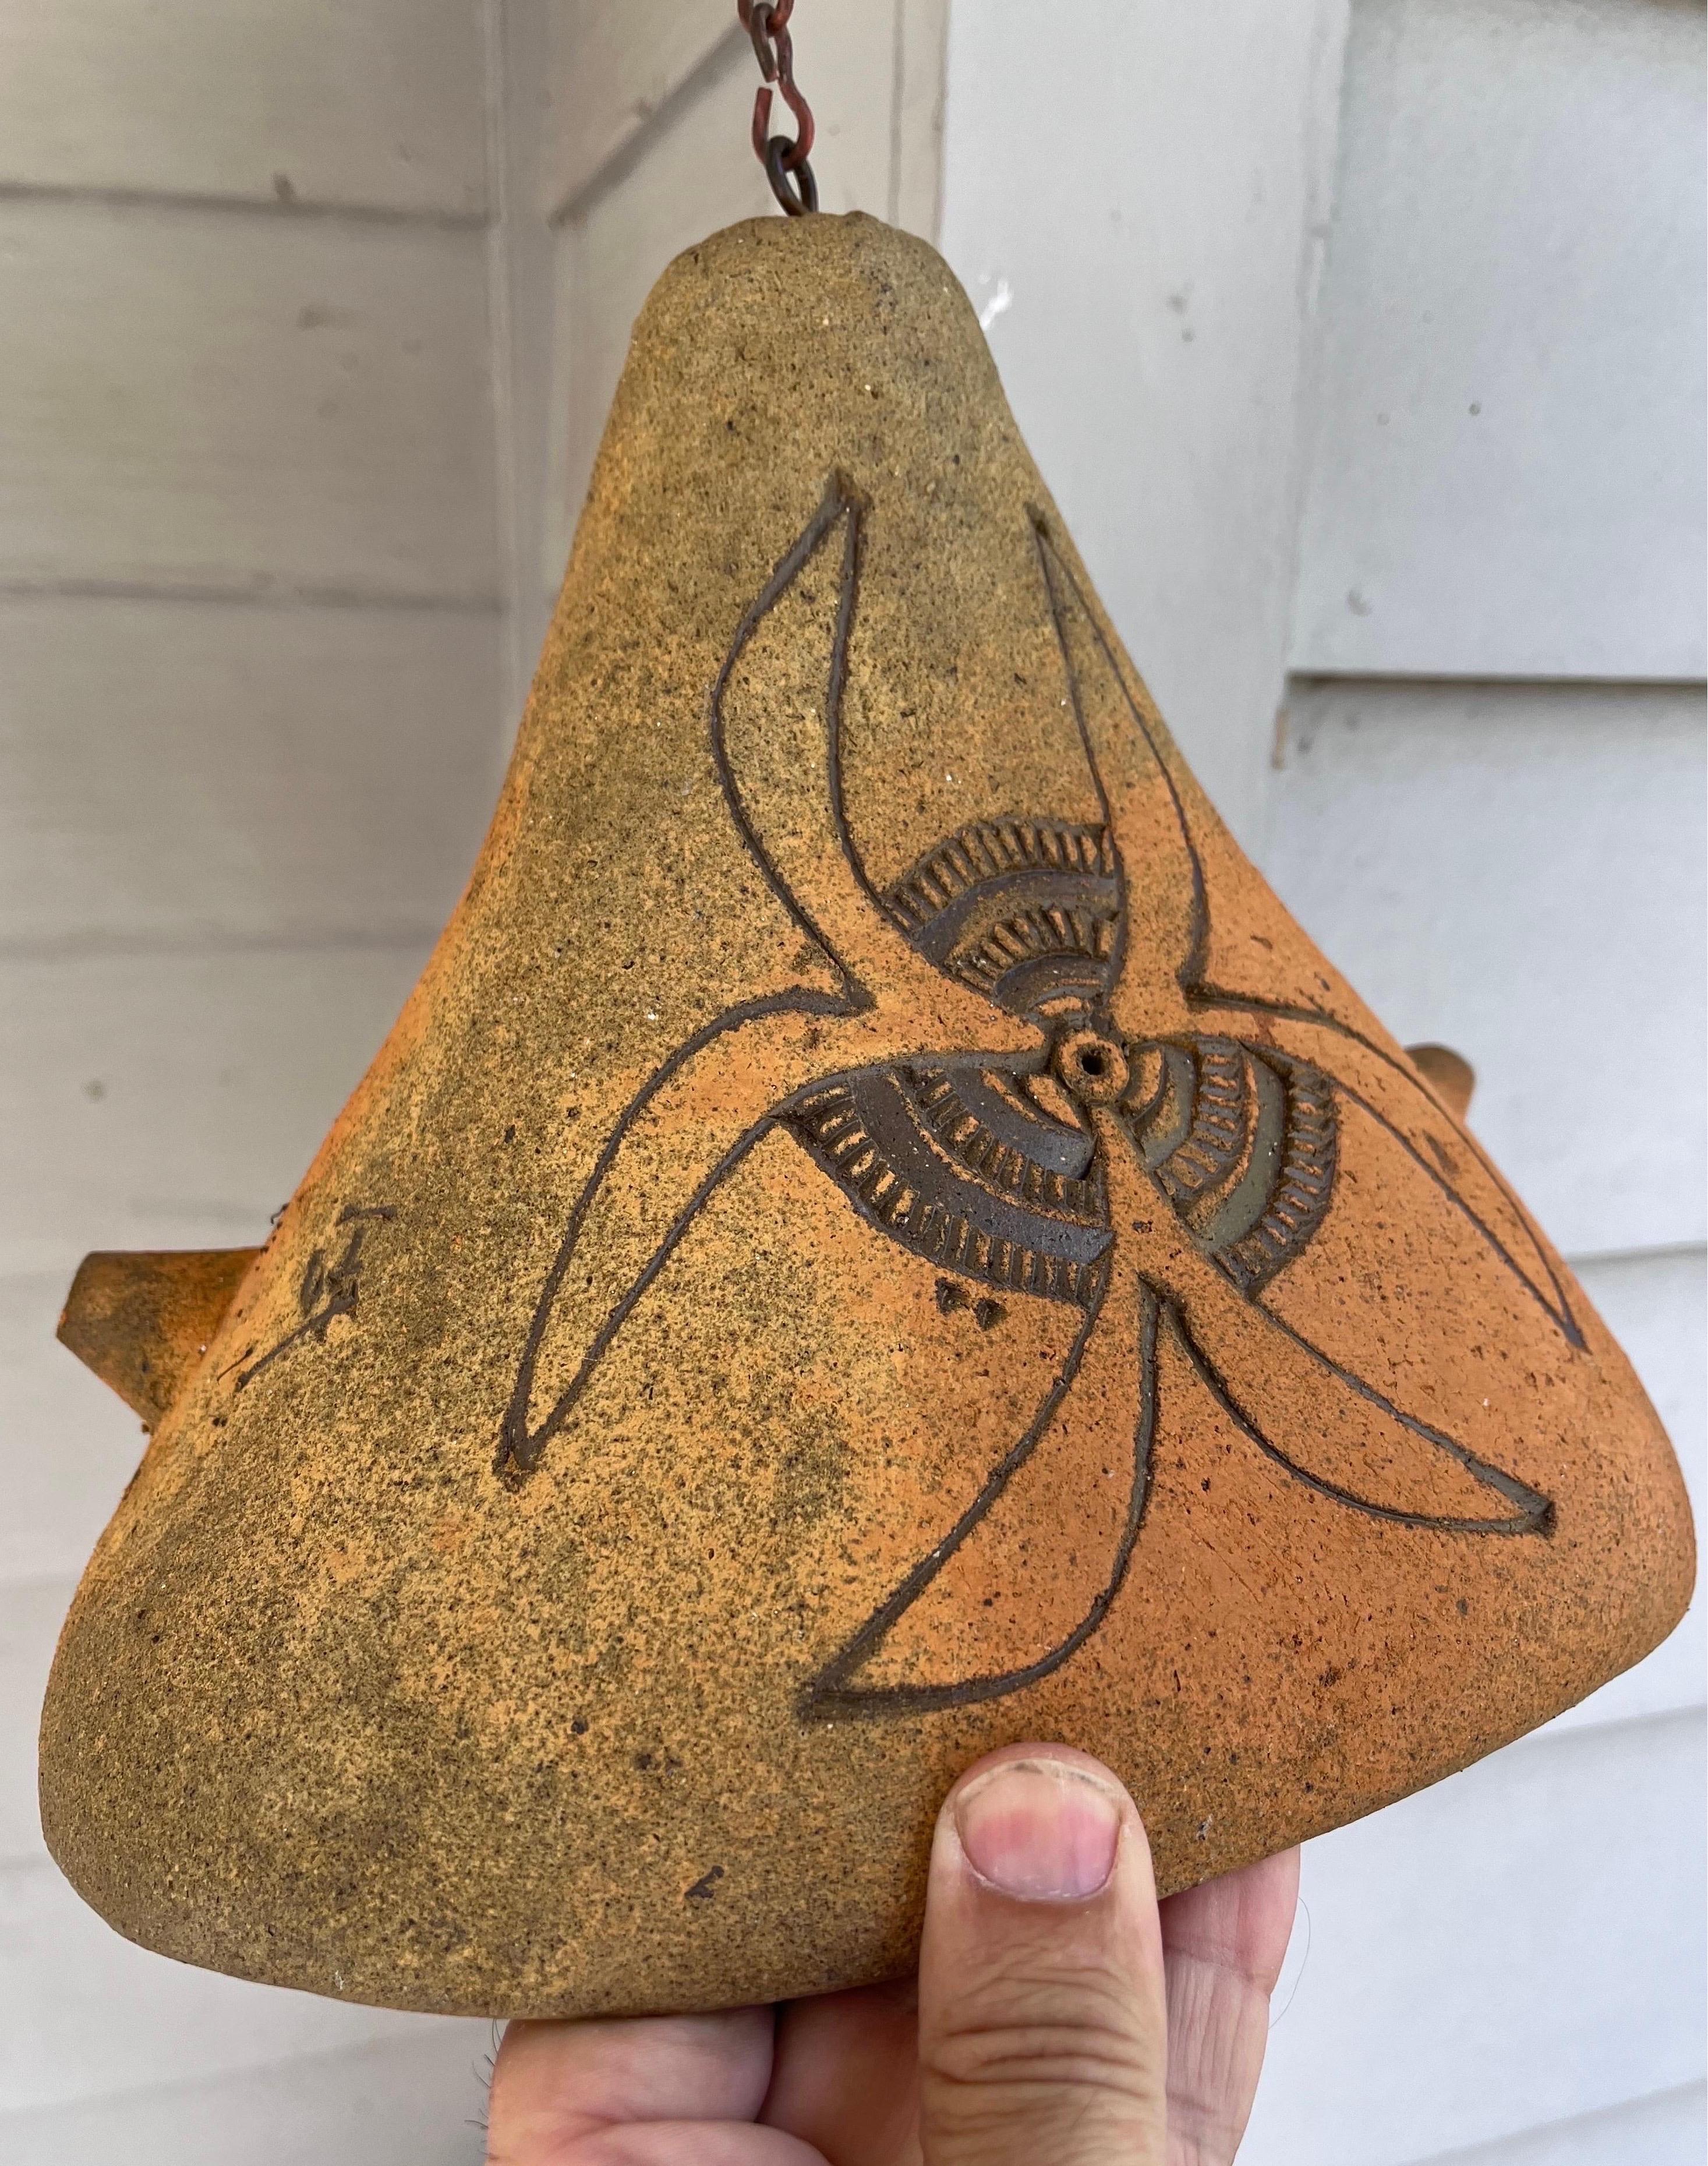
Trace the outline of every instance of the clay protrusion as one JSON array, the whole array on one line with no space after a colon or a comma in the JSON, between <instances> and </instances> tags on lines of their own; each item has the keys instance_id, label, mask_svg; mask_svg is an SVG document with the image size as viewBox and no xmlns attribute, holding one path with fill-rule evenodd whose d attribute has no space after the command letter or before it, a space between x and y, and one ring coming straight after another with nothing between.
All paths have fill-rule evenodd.
<instances>
[{"instance_id":1,"label":"clay protrusion","mask_svg":"<svg viewBox=\"0 0 1708 2166\"><path fill-rule=\"evenodd\" d=\"M1466 1119L1476 1083L1475 1069L1461 1054L1445 1045L1428 1042L1405 1048L1408 1055L1436 1095L1457 1120Z\"/></svg>"},{"instance_id":2,"label":"clay protrusion","mask_svg":"<svg viewBox=\"0 0 1708 2166\"><path fill-rule=\"evenodd\" d=\"M193 1372L258 1249L240 1249L205 1251L96 1252L87 1256L78 1268L57 1328L57 1338L151 1427L160 1420Z\"/></svg>"}]
</instances>

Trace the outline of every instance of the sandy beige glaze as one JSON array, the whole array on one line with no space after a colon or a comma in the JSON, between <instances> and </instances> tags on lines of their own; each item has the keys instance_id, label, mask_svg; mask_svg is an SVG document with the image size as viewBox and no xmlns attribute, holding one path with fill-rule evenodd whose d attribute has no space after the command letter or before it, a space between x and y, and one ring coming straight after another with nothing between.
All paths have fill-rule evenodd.
<instances>
[{"instance_id":1,"label":"sandy beige glaze","mask_svg":"<svg viewBox=\"0 0 1708 2166\"><path fill-rule=\"evenodd\" d=\"M1184 769L1115 642L1013 424L967 301L933 251L862 216L738 225L677 260L640 316L503 799L470 890L387 1047L333 1131L101 1542L63 1635L43 1720L43 1818L54 1856L119 1931L187 1961L360 2000L505 2015L699 2006L801 1994L898 1972L913 1954L932 1810L957 1768L1009 1739L1068 1739L1105 1757L1132 1786L1172 1889L1363 1814L1463 1765L1552 1714L1652 1648L1682 1612L1694 1571L1688 1510L1667 1441L1621 1352L1478 1149L1241 858Z\"/></svg>"}]
</instances>

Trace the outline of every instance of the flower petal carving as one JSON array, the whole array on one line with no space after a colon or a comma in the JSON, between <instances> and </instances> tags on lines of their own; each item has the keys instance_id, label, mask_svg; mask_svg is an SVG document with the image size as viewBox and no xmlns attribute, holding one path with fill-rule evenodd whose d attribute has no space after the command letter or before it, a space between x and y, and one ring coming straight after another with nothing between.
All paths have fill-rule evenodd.
<instances>
[{"instance_id":1,"label":"flower petal carving","mask_svg":"<svg viewBox=\"0 0 1708 2166\"><path fill-rule=\"evenodd\" d=\"M1328 1013L1205 983L1210 902L1173 756L1042 517L1032 516L1041 593L1100 818L1089 827L1038 814L982 821L957 830L881 892L850 829L842 791L842 708L859 595L863 505L836 477L740 623L710 695L710 748L731 822L776 903L829 967L836 987L789 985L709 1017L635 1088L583 1186L537 1302L498 1444L499 1475L523 1482L567 1425L602 1357L719 1188L773 1128L792 1133L869 1223L960 1278L1074 1305L1080 1315L1070 1350L1024 1433L993 1462L956 1520L800 1689L802 1720L915 1714L1022 1690L1072 1659L1115 1602L1141 1540L1159 1424L1157 1345L1172 1331L1205 1391L1249 1443L1321 1501L1437 1535L1547 1534L1553 1508L1534 1487L1473 1450L1437 1408L1427 1419L1312 1342L1275 1296L1278 1283L1333 1221L1342 1125L1355 1115L1392 1143L1400 1168L1533 1303L1537 1324L1568 1353L1583 1342L1548 1253L1494 1170L1399 1054ZM785 805L757 779L730 716L748 650L783 598L836 542L836 621L822 694L823 754L790 773ZM1078 1512L1075 1574L1036 1575L1052 1530ZM1010 1593L994 1633L973 1616L969 1576ZM1125 1473L1089 1502L1092 1461L1100 1482L1118 1430Z\"/></svg>"}]
</instances>

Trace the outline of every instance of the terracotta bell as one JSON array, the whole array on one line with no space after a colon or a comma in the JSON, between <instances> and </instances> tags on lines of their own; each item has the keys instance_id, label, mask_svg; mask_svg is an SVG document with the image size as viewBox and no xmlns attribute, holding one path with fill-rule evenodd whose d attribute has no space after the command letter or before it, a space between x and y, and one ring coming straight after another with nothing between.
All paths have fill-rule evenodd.
<instances>
[{"instance_id":1,"label":"terracotta bell","mask_svg":"<svg viewBox=\"0 0 1708 2166\"><path fill-rule=\"evenodd\" d=\"M1689 1509L1668 1442L1628 1364L1558 1257L1437 1091L1279 906L1204 799L1125 656L1015 426L968 300L931 249L862 215L744 223L680 256L640 316L506 786L470 887L389 1039L260 1252L90 1260L64 1334L155 1425L145 1459L87 1572L61 1640L42 1724L42 1818L54 1857L119 1931L168 1955L247 1977L398 2008L534 2015L752 2003L880 1978L911 1964L934 1808L957 1770L1004 1741L1067 1739L1112 1763L1141 1805L1166 1889L1223 1872L1430 1783L1553 1715L1653 1649L1683 1612L1694 1575Z\"/></svg>"}]
</instances>

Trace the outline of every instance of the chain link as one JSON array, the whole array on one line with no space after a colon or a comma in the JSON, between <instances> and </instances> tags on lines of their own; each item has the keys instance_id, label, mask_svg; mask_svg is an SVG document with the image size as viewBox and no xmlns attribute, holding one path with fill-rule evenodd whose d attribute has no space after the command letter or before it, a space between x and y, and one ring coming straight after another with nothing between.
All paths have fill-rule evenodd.
<instances>
[{"instance_id":1,"label":"chain link","mask_svg":"<svg viewBox=\"0 0 1708 2166\"><path fill-rule=\"evenodd\" d=\"M756 94L752 123L752 141L755 153L765 168L772 192L785 213L794 217L818 209L817 185L808 159L815 132L811 112L793 80L792 40L787 27L795 0L737 0L738 18L751 38L763 80ZM768 133L774 92L779 92L797 125L794 139Z\"/></svg>"}]
</instances>

